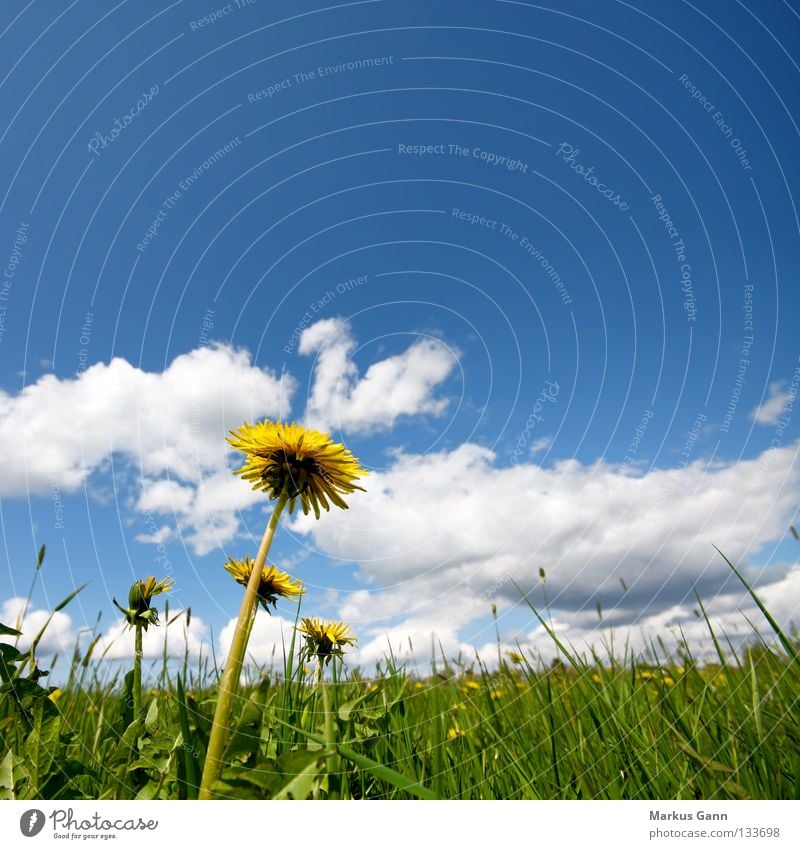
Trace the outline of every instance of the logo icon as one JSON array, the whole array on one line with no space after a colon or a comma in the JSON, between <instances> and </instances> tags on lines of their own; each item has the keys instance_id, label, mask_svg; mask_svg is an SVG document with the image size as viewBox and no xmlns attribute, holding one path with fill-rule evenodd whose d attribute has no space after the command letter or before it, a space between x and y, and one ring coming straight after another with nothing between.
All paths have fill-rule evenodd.
<instances>
[{"instance_id":1,"label":"logo icon","mask_svg":"<svg viewBox=\"0 0 800 849\"><path fill-rule=\"evenodd\" d=\"M22 814L20 821L20 829L22 834L28 837L33 837L39 834L43 828L45 823L45 815L41 810L35 809L30 809Z\"/></svg>"}]
</instances>

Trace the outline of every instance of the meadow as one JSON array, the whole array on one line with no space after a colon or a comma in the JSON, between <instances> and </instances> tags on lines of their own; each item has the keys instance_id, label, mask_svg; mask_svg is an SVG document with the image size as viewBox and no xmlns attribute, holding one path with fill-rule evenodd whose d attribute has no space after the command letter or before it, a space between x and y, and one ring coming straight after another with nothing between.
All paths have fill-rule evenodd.
<instances>
[{"instance_id":1,"label":"meadow","mask_svg":"<svg viewBox=\"0 0 800 849\"><path fill-rule=\"evenodd\" d=\"M255 670L245 666L246 683L236 694L221 776L212 787L216 797L294 799L779 799L800 797L800 643L796 634L786 635L763 609L771 628L766 637L754 629L746 647L736 652L706 619L718 655L712 662L696 660L687 647L654 642L645 657L578 656L551 632L559 657L550 664L512 652L481 661L432 657L430 674L422 679L389 658L368 674L334 659L323 679L298 652L298 645L287 646L281 668ZM75 648L63 686L51 687L35 659L37 639L27 652L14 647L19 632L5 624L0 649L0 799L196 799L217 701L219 670L211 659L178 663L167 658L145 667L140 707L134 712L134 671L116 668L94 654L97 640ZM531 619L547 628L547 618L531 607Z\"/></svg>"}]
</instances>

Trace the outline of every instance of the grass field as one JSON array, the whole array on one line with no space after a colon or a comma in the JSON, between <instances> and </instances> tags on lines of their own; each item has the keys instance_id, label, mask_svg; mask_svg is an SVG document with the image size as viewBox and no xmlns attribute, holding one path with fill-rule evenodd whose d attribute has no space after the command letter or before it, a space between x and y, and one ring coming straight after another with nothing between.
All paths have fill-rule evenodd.
<instances>
[{"instance_id":1,"label":"grass field","mask_svg":"<svg viewBox=\"0 0 800 849\"><path fill-rule=\"evenodd\" d=\"M333 663L330 678L322 681L289 651L283 669L251 675L237 698L222 778L215 786L217 796L245 798L638 799L752 799L800 797L800 671L797 636L786 636L775 624L769 642L754 632L748 647L736 653L713 631L718 660L701 664L676 646L653 645L652 652L663 660L579 658L559 645L560 659L546 666L514 654L494 659L491 670L479 661L467 666L434 657L430 677L416 678L388 660L370 675ZM133 715L132 673L110 673L108 663L75 650L68 680L60 689L47 688L28 652L18 652L6 626L0 693L0 797L23 799L196 799L216 700L217 671L209 664L163 662L145 672L145 689L139 718Z\"/></svg>"}]
</instances>

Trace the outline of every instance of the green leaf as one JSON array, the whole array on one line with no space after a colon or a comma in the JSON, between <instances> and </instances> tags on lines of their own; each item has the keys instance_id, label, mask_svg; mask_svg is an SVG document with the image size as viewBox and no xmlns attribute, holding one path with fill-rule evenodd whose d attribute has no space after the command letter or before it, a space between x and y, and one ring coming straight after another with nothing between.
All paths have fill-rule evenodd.
<instances>
[{"instance_id":1,"label":"green leaf","mask_svg":"<svg viewBox=\"0 0 800 849\"><path fill-rule=\"evenodd\" d=\"M62 610L65 607L84 589L88 586L89 582L85 582L84 584L79 587L74 591L70 594L58 604L54 608L53 612L57 612Z\"/></svg>"},{"instance_id":2,"label":"green leaf","mask_svg":"<svg viewBox=\"0 0 800 849\"><path fill-rule=\"evenodd\" d=\"M26 658L28 653L22 653L15 647L7 643L0 643L0 658L2 658L2 662L8 664L15 663Z\"/></svg>"},{"instance_id":3,"label":"green leaf","mask_svg":"<svg viewBox=\"0 0 800 849\"><path fill-rule=\"evenodd\" d=\"M157 699L154 698L149 705L145 719L145 727L148 732L152 732L156 728L158 720L158 704Z\"/></svg>"},{"instance_id":4,"label":"green leaf","mask_svg":"<svg viewBox=\"0 0 800 849\"><path fill-rule=\"evenodd\" d=\"M152 800L156 798L158 787L158 782L150 781L137 793L135 798L138 800Z\"/></svg>"},{"instance_id":5,"label":"green leaf","mask_svg":"<svg viewBox=\"0 0 800 849\"><path fill-rule=\"evenodd\" d=\"M22 635L22 632L10 627L0 622L0 636L13 636L17 637Z\"/></svg>"},{"instance_id":6,"label":"green leaf","mask_svg":"<svg viewBox=\"0 0 800 849\"><path fill-rule=\"evenodd\" d=\"M19 678L0 685L0 694L5 693L13 693L17 700L21 700L27 696L40 697L46 697L47 691L40 686L34 681L27 678Z\"/></svg>"},{"instance_id":7,"label":"green leaf","mask_svg":"<svg viewBox=\"0 0 800 849\"><path fill-rule=\"evenodd\" d=\"M0 800L12 800L15 798L14 793L13 754L10 748L6 755L0 763Z\"/></svg>"},{"instance_id":8,"label":"green leaf","mask_svg":"<svg viewBox=\"0 0 800 849\"><path fill-rule=\"evenodd\" d=\"M419 798L433 800L437 798L429 789L396 771L358 753L346 746L337 743L336 748L339 754L344 758L381 779L406 792ZM314 741L324 744L324 736L303 729L294 727L275 716L275 721L288 727Z\"/></svg>"},{"instance_id":9,"label":"green leaf","mask_svg":"<svg viewBox=\"0 0 800 849\"><path fill-rule=\"evenodd\" d=\"M183 774L179 780L182 792L180 798L191 799L197 799L200 780L197 758L198 754L190 727L182 677L178 674L177 681L177 697L178 713L182 739L182 757Z\"/></svg>"},{"instance_id":10,"label":"green leaf","mask_svg":"<svg viewBox=\"0 0 800 849\"><path fill-rule=\"evenodd\" d=\"M324 769L326 752L310 752L306 750L286 753L279 758L278 762L282 773L291 775L288 781L272 796L272 800L285 800L289 799L302 800L309 798L320 774Z\"/></svg>"},{"instance_id":11,"label":"green leaf","mask_svg":"<svg viewBox=\"0 0 800 849\"><path fill-rule=\"evenodd\" d=\"M48 774L55 758L59 753L59 741L61 716L56 707L47 699L38 699L31 708L32 728L25 741L24 747L25 761L25 769L29 776L34 793L38 793Z\"/></svg>"}]
</instances>

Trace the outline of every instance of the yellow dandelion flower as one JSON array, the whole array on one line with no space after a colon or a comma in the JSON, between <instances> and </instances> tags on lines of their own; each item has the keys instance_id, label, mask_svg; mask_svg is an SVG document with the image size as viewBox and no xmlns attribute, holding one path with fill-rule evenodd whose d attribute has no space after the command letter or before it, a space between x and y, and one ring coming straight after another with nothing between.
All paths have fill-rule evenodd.
<instances>
[{"instance_id":1,"label":"yellow dandelion flower","mask_svg":"<svg viewBox=\"0 0 800 849\"><path fill-rule=\"evenodd\" d=\"M50 700L54 703L58 701L61 697L63 695L63 691L59 688L58 688L49 693L48 698Z\"/></svg>"},{"instance_id":2,"label":"yellow dandelion flower","mask_svg":"<svg viewBox=\"0 0 800 849\"><path fill-rule=\"evenodd\" d=\"M679 675L683 675L685 672L685 668L682 666L678 666L675 671Z\"/></svg>"},{"instance_id":3,"label":"yellow dandelion flower","mask_svg":"<svg viewBox=\"0 0 800 849\"><path fill-rule=\"evenodd\" d=\"M262 569L261 579L257 593L259 601L265 610L268 610L268 604L275 605L279 597L291 599L301 596L305 591L302 585L302 581L293 579L288 573L282 571L273 565L265 565ZM244 560L236 560L229 557L224 567L233 577L237 582L246 587L252 574L255 563L248 555Z\"/></svg>"},{"instance_id":4,"label":"yellow dandelion flower","mask_svg":"<svg viewBox=\"0 0 800 849\"><path fill-rule=\"evenodd\" d=\"M525 662L525 657L521 654L513 650L508 652L508 656L511 661L516 664L521 664Z\"/></svg>"},{"instance_id":5,"label":"yellow dandelion flower","mask_svg":"<svg viewBox=\"0 0 800 849\"><path fill-rule=\"evenodd\" d=\"M675 683L674 679L670 676L669 675L665 675L663 679L663 683L668 686L673 686Z\"/></svg>"},{"instance_id":6,"label":"yellow dandelion flower","mask_svg":"<svg viewBox=\"0 0 800 849\"><path fill-rule=\"evenodd\" d=\"M648 680L652 678L653 677L653 673L652 672L648 670L643 670L645 671L640 672L638 677L642 680Z\"/></svg>"},{"instance_id":7,"label":"yellow dandelion flower","mask_svg":"<svg viewBox=\"0 0 800 849\"><path fill-rule=\"evenodd\" d=\"M497 700L502 699L505 695L505 691L501 690L492 690L489 697L493 700Z\"/></svg>"},{"instance_id":8,"label":"yellow dandelion flower","mask_svg":"<svg viewBox=\"0 0 800 849\"><path fill-rule=\"evenodd\" d=\"M303 618L297 630L305 637L306 643L305 650L309 657L315 656L324 662L328 662L332 656L343 657L343 647L356 644L357 640L351 631L350 626L340 621L328 621L317 618Z\"/></svg>"},{"instance_id":9,"label":"yellow dandelion flower","mask_svg":"<svg viewBox=\"0 0 800 849\"><path fill-rule=\"evenodd\" d=\"M592 680L596 683L602 683L602 681L601 677L597 673L593 673L592 676Z\"/></svg>"},{"instance_id":10,"label":"yellow dandelion flower","mask_svg":"<svg viewBox=\"0 0 800 849\"><path fill-rule=\"evenodd\" d=\"M464 736L464 732L456 728L452 727L448 729L447 736L449 740L457 739L455 738L459 737Z\"/></svg>"},{"instance_id":11,"label":"yellow dandelion flower","mask_svg":"<svg viewBox=\"0 0 800 849\"><path fill-rule=\"evenodd\" d=\"M465 684L465 688L469 690L480 690L481 686L478 682L474 681L467 681Z\"/></svg>"},{"instance_id":12,"label":"yellow dandelion flower","mask_svg":"<svg viewBox=\"0 0 800 849\"><path fill-rule=\"evenodd\" d=\"M289 497L289 513L293 512L298 497L305 515L312 508L316 517L320 517L320 507L329 510L331 504L347 510L347 505L341 496L364 489L353 482L368 473L344 445L333 442L329 434L306 428L299 425L265 420L252 425L246 423L228 437L229 444L246 455L246 464L234 472L250 483L255 490L263 490L273 499L277 498L285 491Z\"/></svg>"}]
</instances>

